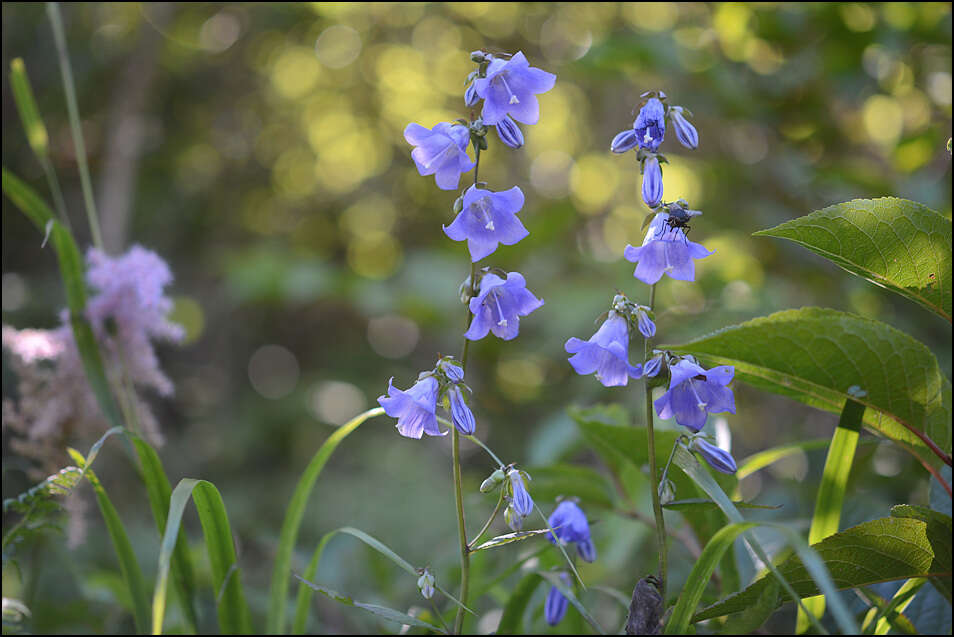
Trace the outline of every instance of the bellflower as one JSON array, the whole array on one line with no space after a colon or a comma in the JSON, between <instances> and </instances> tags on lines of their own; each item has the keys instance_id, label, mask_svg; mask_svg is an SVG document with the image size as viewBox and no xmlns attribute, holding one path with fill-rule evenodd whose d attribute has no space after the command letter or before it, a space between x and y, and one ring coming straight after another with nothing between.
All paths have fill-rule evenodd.
<instances>
[{"instance_id":1,"label":"bellflower","mask_svg":"<svg viewBox=\"0 0 954 637\"><path fill-rule=\"evenodd\" d=\"M657 157L651 156L644 161L643 169L642 186L641 191L643 199L647 206L651 208L655 208L660 205L663 194L663 186L662 171Z\"/></svg>"},{"instance_id":2,"label":"bellflower","mask_svg":"<svg viewBox=\"0 0 954 637\"><path fill-rule=\"evenodd\" d=\"M639 139L634 129L627 129L617 134L612 141L610 150L614 153L621 154L639 146Z\"/></svg>"},{"instance_id":3,"label":"bellflower","mask_svg":"<svg viewBox=\"0 0 954 637\"><path fill-rule=\"evenodd\" d=\"M445 190L455 190L458 186L460 175L473 169L476 165L467 154L466 150L470 140L470 132L466 126L443 122L436 125L430 130L416 123L408 124L404 132L405 140L415 147L411 154L421 176L434 175L439 188Z\"/></svg>"},{"instance_id":4,"label":"bellflower","mask_svg":"<svg viewBox=\"0 0 954 637\"><path fill-rule=\"evenodd\" d=\"M474 83L471 83L466 90L464 95L464 99L466 106L471 107L476 106L480 99L476 91L476 87Z\"/></svg>"},{"instance_id":5,"label":"bellflower","mask_svg":"<svg viewBox=\"0 0 954 637\"><path fill-rule=\"evenodd\" d=\"M705 424L708 413L729 412L735 414L734 394L726 387L731 381L734 374L734 366L721 366L706 370L690 359L683 359L670 367L671 378L668 391L653 403L660 418L666 419L675 417L677 423L697 432L701 430Z\"/></svg>"},{"instance_id":6,"label":"bellflower","mask_svg":"<svg viewBox=\"0 0 954 637\"><path fill-rule=\"evenodd\" d=\"M523 206L525 198L521 189L516 186L506 191L495 192L472 185L464 194L461 211L450 225L444 227L445 234L454 241L467 240L472 261L476 262L493 253L499 244L514 245L529 234L527 230L516 216Z\"/></svg>"},{"instance_id":7,"label":"bellflower","mask_svg":"<svg viewBox=\"0 0 954 637\"><path fill-rule=\"evenodd\" d=\"M533 512L534 503L524 484L522 475L520 471L516 469L510 469L507 474L512 490L512 500L511 505L515 513L522 517L526 517Z\"/></svg>"},{"instance_id":8,"label":"bellflower","mask_svg":"<svg viewBox=\"0 0 954 637\"><path fill-rule=\"evenodd\" d=\"M624 252L624 259L637 264L633 276L649 285L656 284L665 273L675 280L693 281L695 276L694 259L700 259L713 254L700 244L688 240L683 229L670 227L667 221L670 216L666 213L658 213L651 223L641 248L628 245Z\"/></svg>"},{"instance_id":9,"label":"bellflower","mask_svg":"<svg viewBox=\"0 0 954 637\"><path fill-rule=\"evenodd\" d=\"M546 598L544 612L546 622L551 626L556 626L564 617L568 608L568 600L560 591L556 586L552 586ZM560 579L569 587L571 583L569 577L565 572L560 572Z\"/></svg>"},{"instance_id":10,"label":"bellflower","mask_svg":"<svg viewBox=\"0 0 954 637\"><path fill-rule=\"evenodd\" d=\"M498 135L502 142L511 148L517 149L523 146L524 142L524 137L519 127L509 116L501 119L495 126Z\"/></svg>"},{"instance_id":11,"label":"bellflower","mask_svg":"<svg viewBox=\"0 0 954 637\"><path fill-rule=\"evenodd\" d=\"M652 378L656 377L662 368L662 364L663 354L658 354L643 363L643 376Z\"/></svg>"},{"instance_id":12,"label":"bellflower","mask_svg":"<svg viewBox=\"0 0 954 637\"><path fill-rule=\"evenodd\" d=\"M504 340L511 340L517 336L519 331L519 316L526 316L543 305L543 301L537 298L527 289L524 277L519 272L510 272L505 280L492 273L485 274L480 283L480 293L470 300L469 307L474 316L470 326L464 336L471 341L480 340L492 331L494 335Z\"/></svg>"},{"instance_id":13,"label":"bellflower","mask_svg":"<svg viewBox=\"0 0 954 637\"><path fill-rule=\"evenodd\" d=\"M596 379L606 387L627 385L629 378L638 379L642 374L642 366L632 366L628 360L628 346L629 342L628 323L626 318L614 311L610 311L608 317L596 333L586 342L573 336L565 344L566 353L575 354L568 360L579 375L586 375L596 372Z\"/></svg>"},{"instance_id":14,"label":"bellflower","mask_svg":"<svg viewBox=\"0 0 954 637\"><path fill-rule=\"evenodd\" d=\"M571 500L565 500L559 504L548 519L548 524L555 532L547 535L548 540L555 545L558 541L562 543L576 543L578 552L582 559L588 562L593 562L597 558L596 549L591 539L589 525L584 513L578 505Z\"/></svg>"},{"instance_id":15,"label":"bellflower","mask_svg":"<svg viewBox=\"0 0 954 637\"><path fill-rule=\"evenodd\" d=\"M643 306L637 306L636 310L638 329L641 334L647 339L653 338L656 332L656 328L655 324L649 316L647 309Z\"/></svg>"},{"instance_id":16,"label":"bellflower","mask_svg":"<svg viewBox=\"0 0 954 637\"><path fill-rule=\"evenodd\" d=\"M695 451L699 452L709 465L718 471L727 474L734 474L737 470L737 465L730 453L710 443L702 437L694 437L691 443L691 448Z\"/></svg>"},{"instance_id":17,"label":"bellflower","mask_svg":"<svg viewBox=\"0 0 954 637\"><path fill-rule=\"evenodd\" d=\"M683 107L679 106L674 106L670 108L669 115L678 140L682 145L691 150L697 149L699 141L698 134L695 128L683 115Z\"/></svg>"},{"instance_id":18,"label":"bellflower","mask_svg":"<svg viewBox=\"0 0 954 637\"><path fill-rule=\"evenodd\" d=\"M651 97L641 109L633 125L640 146L655 153L665 136L665 109L661 101L655 97Z\"/></svg>"},{"instance_id":19,"label":"bellflower","mask_svg":"<svg viewBox=\"0 0 954 637\"><path fill-rule=\"evenodd\" d=\"M452 419L459 432L464 435L472 435L475 430L476 423L472 412L464 400L462 393L459 386L455 385L448 390L448 395L450 402Z\"/></svg>"},{"instance_id":20,"label":"bellflower","mask_svg":"<svg viewBox=\"0 0 954 637\"><path fill-rule=\"evenodd\" d=\"M397 428L399 433L403 436L411 438L420 439L424 433L434 436L447 435L439 429L435 413L439 387L437 379L429 375L417 381L408 391L401 390L393 386L393 377L389 380L388 395L379 397L378 402L384 409L387 415L398 419Z\"/></svg>"},{"instance_id":21,"label":"bellflower","mask_svg":"<svg viewBox=\"0 0 954 637\"><path fill-rule=\"evenodd\" d=\"M536 95L550 90L554 86L556 75L531 66L522 52L518 52L508 60L497 57L492 59L487 67L486 76L475 80L475 91L484 101L481 117L486 125L495 125L509 114L514 120L527 124L536 124L539 119L539 104Z\"/></svg>"}]
</instances>

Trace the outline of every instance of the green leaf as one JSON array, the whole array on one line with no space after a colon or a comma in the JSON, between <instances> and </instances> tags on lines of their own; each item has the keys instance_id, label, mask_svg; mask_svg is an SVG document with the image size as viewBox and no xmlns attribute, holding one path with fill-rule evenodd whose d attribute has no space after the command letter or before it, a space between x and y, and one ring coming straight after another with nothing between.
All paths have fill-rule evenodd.
<instances>
[{"instance_id":1,"label":"green leaf","mask_svg":"<svg viewBox=\"0 0 954 637\"><path fill-rule=\"evenodd\" d=\"M858 199L838 204L754 234L788 239L828 259L849 272L911 299L946 319L952 321L952 222L921 203L890 197L871 200Z\"/></svg>"},{"instance_id":2,"label":"green leaf","mask_svg":"<svg viewBox=\"0 0 954 637\"><path fill-rule=\"evenodd\" d=\"M829 438L816 439L782 445L754 453L739 462L736 476L740 480L789 456L799 454L812 450L827 448L831 442Z\"/></svg>"},{"instance_id":3,"label":"green leaf","mask_svg":"<svg viewBox=\"0 0 954 637\"><path fill-rule=\"evenodd\" d=\"M950 603L952 599L952 517L925 507L910 505L897 505L891 508L891 516L897 518L908 518L922 521L927 525L926 534L935 552L935 558L930 567L930 571L946 571L947 575L943 577L931 577L931 582Z\"/></svg>"},{"instance_id":4,"label":"green leaf","mask_svg":"<svg viewBox=\"0 0 954 637\"><path fill-rule=\"evenodd\" d=\"M835 593L835 586L829 573L818 554L795 532L785 525L770 523L762 523L781 532L787 541L806 564L806 569L821 590L831 597L833 615L844 633L857 633L857 628L845 604ZM739 523L744 521L741 515L712 477L685 448L680 447L675 450L674 463L683 470L718 504L730 522ZM799 597L790 581L772 562L759 542L747 532L743 532L743 538L756 555L770 570L772 575L791 598L800 604ZM818 628L823 630L817 619L813 623ZM701 620L698 614L691 620L695 622Z\"/></svg>"},{"instance_id":5,"label":"green leaf","mask_svg":"<svg viewBox=\"0 0 954 637\"><path fill-rule=\"evenodd\" d=\"M329 541L339 532L335 530L323 535L311 558L303 574L296 598L295 613L290 634L299 635L304 633L306 628L310 603L314 590L306 584L314 579L324 550Z\"/></svg>"},{"instance_id":6,"label":"green leaf","mask_svg":"<svg viewBox=\"0 0 954 637\"><path fill-rule=\"evenodd\" d=\"M950 561L944 566L936 564L935 549L927 532L928 525L921 520L906 518L881 518L864 523L827 538L812 547L826 564L838 589L859 587L881 582L915 577L950 576ZM767 583L767 575L737 594L720 601L696 614L692 621L699 621L740 611L755 603ZM820 594L819 588L808 573L800 557L796 555L789 558L777 567L783 576L790 582L800 597L811 597ZM837 596L826 593L827 601L833 606ZM779 596L776 607L785 601Z\"/></svg>"},{"instance_id":7,"label":"green leaf","mask_svg":"<svg viewBox=\"0 0 954 637\"><path fill-rule=\"evenodd\" d=\"M291 560L303 516L313 487L326 462L339 444L352 432L366 420L384 413L384 409L377 407L360 414L337 429L321 446L314 455L300 478L285 513L271 581L265 632L279 635L285 631L285 611L291 574Z\"/></svg>"},{"instance_id":8,"label":"green leaf","mask_svg":"<svg viewBox=\"0 0 954 637\"><path fill-rule=\"evenodd\" d=\"M906 634L917 634L917 631L908 618L903 615L904 611L927 580L923 578L913 578L906 581L897 591L890 602L886 603L883 599L876 595L867 593L865 588L860 589L867 598L875 604L865 616L861 631L865 634L887 635L893 627Z\"/></svg>"},{"instance_id":9,"label":"green leaf","mask_svg":"<svg viewBox=\"0 0 954 637\"><path fill-rule=\"evenodd\" d=\"M534 592L543 580L537 573L530 573L523 577L514 588L504 608L496 633L501 635L516 634L526 634L523 619L527 606Z\"/></svg>"},{"instance_id":10,"label":"green leaf","mask_svg":"<svg viewBox=\"0 0 954 637\"><path fill-rule=\"evenodd\" d=\"M149 604L145 580L124 526L115 508L97 477L89 467L95 454L91 452L89 462L80 452L68 447L67 452L82 470L93 488L120 566L120 570L132 602L134 620L138 634L147 634L149 627Z\"/></svg>"},{"instance_id":11,"label":"green leaf","mask_svg":"<svg viewBox=\"0 0 954 637\"><path fill-rule=\"evenodd\" d=\"M520 541L548 533L550 529L536 529L538 530L519 531L494 537L487 541L472 549L471 552L475 552L498 547L504 545Z\"/></svg>"},{"instance_id":12,"label":"green leaf","mask_svg":"<svg viewBox=\"0 0 954 637\"><path fill-rule=\"evenodd\" d=\"M772 579L762 592L754 605L728 617L720 630L721 635L745 635L753 633L764 624L775 610L775 604L779 591L778 580Z\"/></svg>"},{"instance_id":13,"label":"green leaf","mask_svg":"<svg viewBox=\"0 0 954 637\"><path fill-rule=\"evenodd\" d=\"M356 601L345 595L310 582L294 574L294 576L305 585L339 603L363 609L384 619L402 624L424 628L442 634L446 634L444 630L434 625L393 609L377 605Z\"/></svg>"},{"instance_id":14,"label":"green leaf","mask_svg":"<svg viewBox=\"0 0 954 637\"><path fill-rule=\"evenodd\" d=\"M543 578L553 586L555 586L578 611L587 623L595 630L597 634L603 635L605 633L601 627L579 600L574 593L571 587L566 584L557 572L547 571L538 571L539 576Z\"/></svg>"},{"instance_id":15,"label":"green leaf","mask_svg":"<svg viewBox=\"0 0 954 637\"><path fill-rule=\"evenodd\" d=\"M700 498L676 500L662 505L664 508L680 512L695 511L715 511L719 510L718 504L711 500ZM741 501L733 501L732 503L736 508L743 509L764 509L773 510L781 508L781 505L758 505Z\"/></svg>"},{"instance_id":16,"label":"green leaf","mask_svg":"<svg viewBox=\"0 0 954 637\"><path fill-rule=\"evenodd\" d=\"M39 159L47 156L49 139L47 131L38 110L25 68L23 60L15 57L11 62L10 82L16 106L30 146Z\"/></svg>"},{"instance_id":17,"label":"green leaf","mask_svg":"<svg viewBox=\"0 0 954 637\"><path fill-rule=\"evenodd\" d=\"M152 627L154 634L161 634L165 611L168 577L172 555L178 537L184 511L190 497L194 501L203 530L216 598L220 631L225 634L248 634L253 632L249 609L242 591L240 570L237 566L232 534L224 504L218 491L213 484L203 480L184 478L177 485L171 496L166 527L160 547L156 585L153 598L153 610Z\"/></svg>"},{"instance_id":18,"label":"green leaf","mask_svg":"<svg viewBox=\"0 0 954 637\"><path fill-rule=\"evenodd\" d=\"M838 425L834 431L816 498L816 502L809 533L809 543L814 544L829 536L838 532L848 478L851 471L865 407L853 399L849 399L845 403ZM825 608L825 599L821 596L804 600L804 607L816 617L823 616ZM801 634L810 629L810 622L803 610L798 608L796 628L796 633Z\"/></svg>"},{"instance_id":19,"label":"green leaf","mask_svg":"<svg viewBox=\"0 0 954 637\"><path fill-rule=\"evenodd\" d=\"M718 531L706 545L696 562L677 601L670 618L665 627L664 634L687 634L691 618L716 567L721 560L726 551L743 532L758 525L757 521L729 524Z\"/></svg>"},{"instance_id":20,"label":"green leaf","mask_svg":"<svg viewBox=\"0 0 954 637\"><path fill-rule=\"evenodd\" d=\"M814 407L839 413L852 388L858 387L867 392L867 396L857 401L867 406L863 424L893 440L933 468L951 460L951 384L941 371L937 361L926 347L906 334L880 322L828 309L804 308L780 312L721 330L683 345L663 346L682 353L691 353L710 364L729 364L735 366L737 378L758 388L792 398Z\"/></svg>"}]
</instances>

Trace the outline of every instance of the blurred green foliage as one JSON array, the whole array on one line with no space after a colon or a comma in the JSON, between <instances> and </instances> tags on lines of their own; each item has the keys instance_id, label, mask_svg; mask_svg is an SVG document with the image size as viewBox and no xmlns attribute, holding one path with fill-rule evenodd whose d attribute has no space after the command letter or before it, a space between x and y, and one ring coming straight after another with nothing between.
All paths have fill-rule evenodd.
<instances>
[{"instance_id":1,"label":"blurred green foliage","mask_svg":"<svg viewBox=\"0 0 954 637\"><path fill-rule=\"evenodd\" d=\"M609 390L573 374L561 346L569 336L587 337L617 288L638 298L644 291L621 256L624 245L642 241L638 168L630 157L608 153L611 137L631 123L640 92L659 88L691 111L702 142L695 153L667 141L666 198L681 196L706 214L693 225L693 237L717 253L698 264L698 285L662 284L657 295L660 341L678 342L775 310L817 304L880 319L927 343L951 377L950 325L796 247L750 234L849 198L898 195L951 215L951 3L743 3L147 4L92 3L63 6L86 141L108 249L116 254L137 241L163 255L175 272L176 317L189 331L186 346L161 352L177 396L155 404L168 441L161 451L172 479L203 478L216 483L231 515L253 614L260 625L282 513L302 468L333 427L374 404L391 376L404 388L440 354L457 353L465 316L456 291L469 270L465 247L444 237L454 197L417 174L401 131L412 120L428 127L467 114L462 98L471 50L524 51L531 63L558 75L556 88L541 98L541 123L524 129L528 144L516 153L495 142L482 158L481 175L494 189L519 185L528 196L521 218L532 234L517 246L500 248L488 261L521 272L546 305L523 321L520 338L507 344L488 338L473 346L468 382L474 389L478 434L507 460L539 467L558 461L601 468L565 411L568 406L617 401L638 407L640 392ZM382 417L343 444L316 487L295 561L300 570L321 534L345 524L365 529L417 565L428 564L454 582L456 536L447 441L402 439ZM45 194L45 179L19 122L7 76L11 58L23 57L49 135L49 148L80 242L89 243L52 36L42 4L2 4L3 164ZM116 579L110 556L101 521L90 512L88 540L71 551L48 539L20 573L3 573L4 594L18 591L32 609L35 632L106 631L132 628ZM52 326L65 302L52 254L4 198L2 222L3 322L19 328ZM730 420L736 458L786 442L830 436L836 417L737 385L738 415ZM851 478L844 525L876 517L896 502L926 503L928 479L909 457L885 444L863 447ZM413 581L361 546L335 542L327 551L316 581L373 603L420 604ZM741 481L740 492L748 500L784 506L765 515L807 527L825 453L810 451ZM597 510L596 540L605 558L583 568L583 577L625 590L652 565L643 559L652 541L648 527ZM158 540L130 464L114 449L98 471L129 527L147 577L153 576ZM473 516L495 504L476 489L492 468L482 453L465 442L465 501ZM377 621L317 600L322 631L373 632ZM9 450L4 432L3 497L11 497L33 485L27 465ZM474 558L476 576L488 576L509 560L505 548ZM594 611L618 614L616 602L606 597ZM674 580L687 575L692 562L675 561ZM489 593L498 603L517 578ZM4 366L4 400L16 384ZM195 540L198 520L185 516Z\"/></svg>"}]
</instances>

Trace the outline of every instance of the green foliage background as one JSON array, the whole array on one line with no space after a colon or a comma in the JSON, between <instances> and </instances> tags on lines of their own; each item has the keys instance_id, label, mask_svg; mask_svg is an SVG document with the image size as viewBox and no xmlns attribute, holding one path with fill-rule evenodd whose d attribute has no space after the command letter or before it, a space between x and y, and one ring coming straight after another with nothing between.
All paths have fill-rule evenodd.
<instances>
[{"instance_id":1,"label":"green foliage background","mask_svg":"<svg viewBox=\"0 0 954 637\"><path fill-rule=\"evenodd\" d=\"M203 478L216 484L229 511L253 616L260 625L281 517L303 465L332 428L374 404L392 376L404 388L441 353L457 353L464 320L456 289L469 270L465 247L444 237L454 196L417 175L401 132L411 120L426 126L465 115L462 98L471 50L524 51L532 64L558 74L556 89L541 98L541 124L523 128L528 145L515 153L493 142L480 170L493 189L519 185L528 195L521 217L532 234L516 247L500 247L491 262L523 273L546 305L524 321L517 341L479 341L469 373L480 434L499 452L531 469L559 461L602 469L565 409L616 400L638 409L641 392L609 390L572 372L561 346L569 336L588 337L616 288L641 295L621 248L642 239L638 170L630 155L611 156L608 140L631 123L640 92L658 88L692 111L702 144L692 153L667 140L666 199L682 195L704 213L691 237L717 252L697 265L698 286L663 282L657 294L659 342L684 342L723 326L784 309L816 304L879 319L925 342L951 376L950 325L789 242L751 237L751 233L842 201L893 195L921 202L950 218L951 12L950 3L754 4L223 4L153 5L91 3L62 7L107 246L114 253L137 241L166 258L175 274L176 317L189 330L188 344L160 352L178 393L154 404L168 441L160 451L171 478ZM345 525L364 529L416 564L449 574L456 562L449 447L444 440L406 441L382 417L344 442L320 478L300 537L299 571L323 533ZM115 569L102 521L90 512L88 541L71 552L49 539L35 551L25 580L4 572L4 595L19 588L29 600L36 632L131 629L112 585ZM3 4L2 68L23 57L51 137L51 151L80 243L89 243L55 52L43 4ZM35 230L2 201L3 322L18 327L52 326L66 301L50 249L40 250ZM890 503L927 503L927 478L912 459L886 443L860 446L841 527L885 515ZM838 417L736 384L738 415L729 419L736 458L787 442L830 436ZM329 544L316 580L359 599L402 607L420 602L413 582L363 546L341 540ZM807 529L825 453L812 451L741 481L744 498L783 507L763 514ZM653 543L650 528L595 508L601 559L583 569L584 577L626 590L651 566L642 559ZM127 526L148 579L154 575L158 542L143 494L119 445L109 443L96 469ZM4 75L2 163L45 194L44 178L23 133ZM377 620L317 599L322 631L372 632ZM476 488L491 468L480 451L464 443L468 511L494 507ZM31 487L22 460L10 454L4 437L3 497ZM693 563L675 561L674 582L686 576ZM502 566L507 548L474 569ZM197 544L199 520L189 511L185 522ZM4 365L4 399L15 383Z\"/></svg>"}]
</instances>

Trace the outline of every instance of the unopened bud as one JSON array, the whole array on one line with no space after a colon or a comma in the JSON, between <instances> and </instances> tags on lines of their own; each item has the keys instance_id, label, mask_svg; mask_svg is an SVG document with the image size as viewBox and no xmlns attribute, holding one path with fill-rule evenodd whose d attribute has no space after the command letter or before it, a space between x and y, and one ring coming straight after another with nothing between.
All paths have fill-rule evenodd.
<instances>
[{"instance_id":1,"label":"unopened bud","mask_svg":"<svg viewBox=\"0 0 954 637\"><path fill-rule=\"evenodd\" d=\"M425 567L422 574L417 581L417 585L422 595L426 599L431 599L435 590L435 577L430 573L429 569Z\"/></svg>"},{"instance_id":2,"label":"unopened bud","mask_svg":"<svg viewBox=\"0 0 954 637\"><path fill-rule=\"evenodd\" d=\"M520 531L522 528L522 516L520 515L514 510L512 505L509 505L505 511L504 518L509 528L516 532Z\"/></svg>"},{"instance_id":3,"label":"unopened bud","mask_svg":"<svg viewBox=\"0 0 954 637\"><path fill-rule=\"evenodd\" d=\"M505 474L501 469L497 469L486 479L482 483L480 487L480 493L488 493L492 491L503 482L505 478Z\"/></svg>"}]
</instances>

